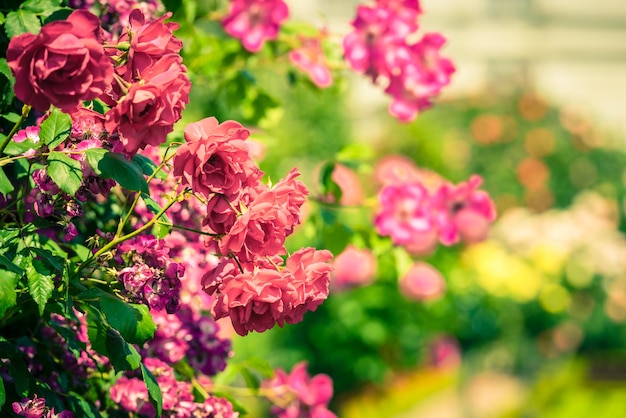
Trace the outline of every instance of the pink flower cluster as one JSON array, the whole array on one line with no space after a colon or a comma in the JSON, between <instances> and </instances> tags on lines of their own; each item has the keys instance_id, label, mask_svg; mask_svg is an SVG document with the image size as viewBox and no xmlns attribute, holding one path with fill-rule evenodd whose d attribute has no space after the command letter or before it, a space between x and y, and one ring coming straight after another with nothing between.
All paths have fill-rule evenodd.
<instances>
[{"instance_id":1,"label":"pink flower cluster","mask_svg":"<svg viewBox=\"0 0 626 418\"><path fill-rule=\"evenodd\" d=\"M163 417L174 417L181 418L194 417L237 418L239 414L233 411L232 405L225 399L210 396L201 403L194 401L191 383L177 380L173 369L168 365L160 360L148 357L145 361L146 366L155 377L162 393L162 399ZM141 378L121 376L110 389L111 399L122 407L126 411L155 417L155 409L150 403L147 389L145 384Z\"/></svg>"},{"instance_id":2,"label":"pink flower cluster","mask_svg":"<svg viewBox=\"0 0 626 418\"><path fill-rule=\"evenodd\" d=\"M72 412L68 411L63 411L57 414L54 409L47 406L45 398L42 398L35 395L33 399L24 398L22 402L13 402L12 405L13 412L20 416L23 416L27 418L73 418L74 416Z\"/></svg>"},{"instance_id":3,"label":"pink flower cluster","mask_svg":"<svg viewBox=\"0 0 626 418\"><path fill-rule=\"evenodd\" d=\"M240 39L244 47L249 51L255 53L260 51L266 41L275 39L278 34L280 26L287 18L289 14L289 10L287 4L282 0L231 0L228 14L222 22L225 32L234 37Z\"/></svg>"},{"instance_id":4,"label":"pink flower cluster","mask_svg":"<svg viewBox=\"0 0 626 418\"><path fill-rule=\"evenodd\" d=\"M307 365L304 361L295 365L289 375L283 369L277 369L274 377L270 380L263 382L262 387L269 393L268 398L274 403L271 412L281 418L336 418L335 414L328 410L327 405L333 394L332 380L328 375L319 374L311 378L307 371Z\"/></svg>"},{"instance_id":5,"label":"pink flower cluster","mask_svg":"<svg viewBox=\"0 0 626 418\"><path fill-rule=\"evenodd\" d=\"M57 21L44 25L39 35L28 33L12 38L7 49L7 61L16 79L15 92L20 100L40 111L46 111L51 105L71 114L76 126L81 123L75 120L83 116L83 102L99 99L111 107L103 117L103 126L111 140L118 137L125 152L132 155L149 145L155 146L165 142L167 134L173 130L174 123L180 119L181 113L189 99L190 82L179 54L182 43L172 35L177 24L163 22L170 14L150 23L146 23L143 13L137 9L129 13L129 24L116 43L108 43L104 40L112 37L101 28L99 18L85 10L76 10L64 21Z\"/></svg>"},{"instance_id":6,"label":"pink flower cluster","mask_svg":"<svg viewBox=\"0 0 626 418\"><path fill-rule=\"evenodd\" d=\"M404 166L400 177L389 172L384 175L387 180L378 194L379 208L374 221L377 232L384 236L390 236L394 244L405 246L409 252L418 255L430 253L439 241L444 245L452 245L462 240L472 243L485 238L489 228L489 224L495 220L496 215L495 206L488 194L479 189L483 179L477 175L471 176L469 180L455 185L441 179L434 181L414 167Z\"/></svg>"},{"instance_id":7,"label":"pink flower cluster","mask_svg":"<svg viewBox=\"0 0 626 418\"><path fill-rule=\"evenodd\" d=\"M139 236L122 243L117 247L129 265L117 272L118 278L123 284L127 295L137 301L144 302L153 310L165 310L169 313L175 313L180 308L180 292L181 284L180 277L184 275L184 265L173 260L168 256L169 251L164 242L151 236Z\"/></svg>"},{"instance_id":8,"label":"pink flower cluster","mask_svg":"<svg viewBox=\"0 0 626 418\"><path fill-rule=\"evenodd\" d=\"M206 274L202 280L205 290L216 297L212 309L215 319L229 316L237 333L244 335L251 331L262 332L274 326L298 322L306 311L313 310L327 297L331 267L327 262L332 256L329 252L306 248L292 254L284 263L281 256L286 254L284 243L286 238L300 222L300 209L308 193L306 186L297 179L299 173L295 169L271 187L261 182L263 174L252 160L246 140L250 132L237 122L229 121L219 124L215 118L207 118L184 128L186 143L179 147L175 156L173 173L182 180L183 186L189 187L206 202L206 217L203 222L204 229L213 236L206 244L223 257L215 269Z\"/></svg>"},{"instance_id":9,"label":"pink flower cluster","mask_svg":"<svg viewBox=\"0 0 626 418\"><path fill-rule=\"evenodd\" d=\"M451 61L440 56L439 51L445 42L445 38L437 33L426 33L419 41L412 43L408 40L414 37L418 27L418 16L422 13L418 0L377 0L373 6L360 5L357 9L357 15L352 22L354 30L344 38L344 46L345 58L350 66L355 71L369 76L375 82L386 82L385 92L394 97L389 109L392 115L402 121L412 121L419 112L431 106L431 98L438 95L443 87L449 84L451 76L455 69Z\"/></svg>"}]
</instances>

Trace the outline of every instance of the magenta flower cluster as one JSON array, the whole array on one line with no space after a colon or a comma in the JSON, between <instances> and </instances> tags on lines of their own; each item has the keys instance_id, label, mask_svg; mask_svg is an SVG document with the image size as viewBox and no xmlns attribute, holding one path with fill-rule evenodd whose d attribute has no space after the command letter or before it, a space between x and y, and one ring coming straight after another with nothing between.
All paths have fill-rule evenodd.
<instances>
[{"instance_id":1,"label":"magenta flower cluster","mask_svg":"<svg viewBox=\"0 0 626 418\"><path fill-rule=\"evenodd\" d=\"M431 106L432 98L438 95L443 87L448 84L455 69L451 61L440 56L439 51L445 42L445 38L437 33L425 33L419 41L412 42L418 29L418 17L421 13L421 8L418 0L376 0L373 6L358 5L356 18L351 22L354 30L343 39L345 58L351 68L355 71L369 76L374 83L384 84L386 93L392 96L393 100L389 108L390 113L401 121L412 121L419 112Z\"/></svg>"},{"instance_id":2,"label":"magenta flower cluster","mask_svg":"<svg viewBox=\"0 0 626 418\"><path fill-rule=\"evenodd\" d=\"M225 32L234 37L240 39L244 47L249 51L255 53L260 51L266 41L275 39L278 35L280 26L287 18L289 14L289 10L287 4L282 0L230 0L228 15L223 19L223 25Z\"/></svg>"},{"instance_id":3,"label":"magenta flower cluster","mask_svg":"<svg viewBox=\"0 0 626 418\"><path fill-rule=\"evenodd\" d=\"M402 166L395 164L396 172L384 173L384 169L380 169L385 182L378 194L379 207L374 220L376 231L381 235L390 237L394 244L404 246L411 254L422 255L431 252L439 242L448 246L463 240L467 242L476 242L485 238L490 224L496 217L495 205L487 193L479 189L483 179L475 174L466 182L455 184L433 176L410 165Z\"/></svg>"},{"instance_id":4,"label":"magenta flower cluster","mask_svg":"<svg viewBox=\"0 0 626 418\"><path fill-rule=\"evenodd\" d=\"M335 414L328 410L327 406L333 395L332 381L328 375L320 374L310 377L307 371L307 362L300 362L293 367L291 373L287 374L283 369L277 369L274 377L270 380L263 382L262 386L268 393L268 397L274 405L270 411L279 418L336 418Z\"/></svg>"}]
</instances>

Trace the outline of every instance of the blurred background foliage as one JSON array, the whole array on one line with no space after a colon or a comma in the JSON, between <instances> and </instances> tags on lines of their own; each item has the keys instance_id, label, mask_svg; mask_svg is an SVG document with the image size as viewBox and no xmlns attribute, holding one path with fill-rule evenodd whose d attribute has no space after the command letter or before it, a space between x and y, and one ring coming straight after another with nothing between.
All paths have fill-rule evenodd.
<instances>
[{"instance_id":1,"label":"blurred background foliage","mask_svg":"<svg viewBox=\"0 0 626 418\"><path fill-rule=\"evenodd\" d=\"M177 131L180 135L185 124L213 114L220 120L236 119L251 127L262 168L271 179L278 179L296 165L313 193L306 221L292 238L291 248L310 245L340 253L348 244L371 248L378 261L375 283L348 291L332 293L328 300L300 324L234 339L235 363L258 357L268 359L273 366L288 368L305 358L312 373L328 373L336 384L333 407L341 417L523 417L622 416L626 408L626 273L625 217L623 212L625 171L624 138L600 127L574 106L550 103L524 85L513 93L495 94L489 90L471 97L441 102L410 124L400 125L381 110L379 137L364 143L352 134L354 121L344 100L352 84L341 78L330 89L320 90L288 64L289 29L279 42L268 46L255 56L247 52L215 22L225 2L186 2L169 4L182 28L176 33L184 42L184 59L193 81L192 98ZM390 154L402 155L454 182L464 181L473 173L479 174L497 206L499 217L487 241L469 246L441 247L424 259L439 269L446 279L447 290L441 299L428 302L409 301L398 292L398 277L412 257L375 234L372 225L376 188L372 175L377 159ZM366 198L362 204L345 206L329 203L323 192L333 192L327 173L337 161L355 171Z\"/></svg>"}]
</instances>

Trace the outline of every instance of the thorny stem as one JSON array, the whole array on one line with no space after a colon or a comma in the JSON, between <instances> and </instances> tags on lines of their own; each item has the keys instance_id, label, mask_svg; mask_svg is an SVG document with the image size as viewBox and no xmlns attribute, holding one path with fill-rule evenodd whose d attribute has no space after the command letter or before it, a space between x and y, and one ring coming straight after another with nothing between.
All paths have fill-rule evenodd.
<instances>
[{"instance_id":1,"label":"thorny stem","mask_svg":"<svg viewBox=\"0 0 626 418\"><path fill-rule=\"evenodd\" d=\"M10 132L4 140L0 145L0 155L2 155L5 149L12 138L16 132L17 132L21 125L28 116L31 109L31 105L24 105L22 108L22 112L19 119Z\"/></svg>"}]
</instances>

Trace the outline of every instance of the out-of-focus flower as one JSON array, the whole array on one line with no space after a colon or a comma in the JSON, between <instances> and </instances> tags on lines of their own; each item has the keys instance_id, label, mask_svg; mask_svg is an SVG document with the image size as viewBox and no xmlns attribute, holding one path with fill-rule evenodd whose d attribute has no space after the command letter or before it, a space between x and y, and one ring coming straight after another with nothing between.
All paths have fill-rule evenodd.
<instances>
[{"instance_id":1,"label":"out-of-focus flower","mask_svg":"<svg viewBox=\"0 0 626 418\"><path fill-rule=\"evenodd\" d=\"M369 249L359 249L353 245L349 245L338 255L333 259L333 269L331 287L337 290L341 290L359 286L363 286L372 282L375 278L377 264L375 257Z\"/></svg>"},{"instance_id":2,"label":"out-of-focus flower","mask_svg":"<svg viewBox=\"0 0 626 418\"><path fill-rule=\"evenodd\" d=\"M446 287L445 280L439 271L434 267L427 263L419 261L414 263L410 268L409 271L400 278L399 285L400 290L406 297L420 301L435 300L442 296Z\"/></svg>"},{"instance_id":3,"label":"out-of-focus flower","mask_svg":"<svg viewBox=\"0 0 626 418\"><path fill-rule=\"evenodd\" d=\"M332 84L333 80L332 75L328 66L321 42L320 37L300 37L301 46L291 51L288 54L289 59L294 66L308 75L313 83L320 88L327 88Z\"/></svg>"},{"instance_id":4,"label":"out-of-focus flower","mask_svg":"<svg viewBox=\"0 0 626 418\"><path fill-rule=\"evenodd\" d=\"M294 366L290 374L281 369L276 369L276 373L273 379L263 382L262 386L268 393L268 398L275 404L270 411L280 418L296 418L300 417L313 418L334 418L335 414L328 410L327 406L333 395L333 387L331 378L325 374L320 374L310 377L307 371L307 362L300 362Z\"/></svg>"},{"instance_id":5,"label":"out-of-focus flower","mask_svg":"<svg viewBox=\"0 0 626 418\"><path fill-rule=\"evenodd\" d=\"M234 37L240 39L244 47L249 51L254 53L259 51L267 40L272 40L276 38L281 24L287 19L289 12L287 4L281 0L231 0L228 15L223 21L223 25L225 32Z\"/></svg>"},{"instance_id":6,"label":"out-of-focus flower","mask_svg":"<svg viewBox=\"0 0 626 418\"><path fill-rule=\"evenodd\" d=\"M15 90L16 96L25 103L42 112L48 110L51 104L67 112L78 106L84 101L91 100L102 94L111 83L113 76L113 65L98 37L101 31L99 18L85 10L76 10L63 21L54 21L43 26L39 34L26 33L12 38L7 49L7 61L16 79Z\"/></svg>"}]
</instances>

